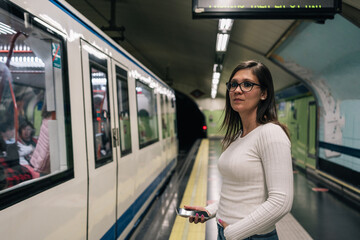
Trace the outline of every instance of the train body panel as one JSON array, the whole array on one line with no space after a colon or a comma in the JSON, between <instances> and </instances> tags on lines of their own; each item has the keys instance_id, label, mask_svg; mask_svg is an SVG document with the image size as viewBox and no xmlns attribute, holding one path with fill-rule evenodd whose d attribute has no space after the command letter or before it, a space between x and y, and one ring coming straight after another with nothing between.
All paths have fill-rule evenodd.
<instances>
[{"instance_id":1,"label":"train body panel","mask_svg":"<svg viewBox=\"0 0 360 240\"><path fill-rule=\"evenodd\" d=\"M50 125L50 135L56 132L60 135L59 140L49 142L57 147L51 147L51 173L32 180L25 181L0 192L0 196L9 196L13 199L2 202L0 218L0 234L8 239L28 238L33 239L100 239L125 238L175 166L178 148L176 133L176 112L173 91L150 71L114 42L64 1L36 1L26 2L17 0L8 3L19 12L19 19L23 13L35 26L27 26L23 29L31 29L41 25L41 30L59 40L59 44L52 45L53 58L51 62L44 61L45 80L49 69L55 74L53 97L49 92L48 85L40 88L49 99L53 98L56 117ZM149 101L143 104L151 106L155 102L155 108L139 112L147 106L139 106L140 94L150 96ZM56 152L59 157L56 165L53 157ZM144 92L137 91L137 86L143 86ZM36 129L38 139L41 120ZM26 195L21 195L20 190L25 187ZM26 115L39 115L30 110ZM13 75L15 66L10 66ZM8 6L7 0L2 6ZM150 115L140 115L144 112ZM167 99L162 103L161 98ZM13 198L21 196L19 200ZM164 108L159 107L165 103Z\"/></svg>"}]
</instances>

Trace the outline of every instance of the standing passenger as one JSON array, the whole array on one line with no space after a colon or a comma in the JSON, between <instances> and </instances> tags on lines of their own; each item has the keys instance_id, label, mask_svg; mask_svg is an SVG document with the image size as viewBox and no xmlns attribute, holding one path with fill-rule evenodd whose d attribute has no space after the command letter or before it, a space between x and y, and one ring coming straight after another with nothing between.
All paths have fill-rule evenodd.
<instances>
[{"instance_id":1,"label":"standing passenger","mask_svg":"<svg viewBox=\"0 0 360 240\"><path fill-rule=\"evenodd\" d=\"M218 240L247 239L251 237L271 240L278 239L275 224L286 214L290 211L293 199L293 180L290 142L286 128L278 122L276 111L273 83L270 71L265 65L257 61L246 61L237 66L233 71L227 84L225 115L222 127L226 129L226 133L223 142L224 151L218 161L218 167L223 179L219 201L205 207L197 206L184 206L190 210L206 210L211 217L216 217L218 226ZM189 217L189 223L206 222L202 216Z\"/></svg>"},{"instance_id":2,"label":"standing passenger","mask_svg":"<svg viewBox=\"0 0 360 240\"><path fill-rule=\"evenodd\" d=\"M52 118L52 112L47 111L46 108L46 103L43 108L42 115L42 122L39 135L38 142L35 149L31 159L30 162L34 168L36 172L40 173L40 177L46 175L50 173L50 152L49 125L48 127L49 122Z\"/></svg>"}]
</instances>

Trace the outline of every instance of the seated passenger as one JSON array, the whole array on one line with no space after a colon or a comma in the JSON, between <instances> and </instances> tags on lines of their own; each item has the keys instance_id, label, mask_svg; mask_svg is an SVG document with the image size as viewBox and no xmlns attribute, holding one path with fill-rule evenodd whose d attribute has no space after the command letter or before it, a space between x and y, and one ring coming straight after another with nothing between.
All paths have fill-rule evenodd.
<instances>
[{"instance_id":1,"label":"seated passenger","mask_svg":"<svg viewBox=\"0 0 360 240\"><path fill-rule=\"evenodd\" d=\"M15 134L14 125L10 122L7 122L0 124L0 131L1 135L0 142L0 156L6 157L7 145L16 143L15 142Z\"/></svg>"},{"instance_id":2,"label":"seated passenger","mask_svg":"<svg viewBox=\"0 0 360 240\"><path fill-rule=\"evenodd\" d=\"M15 135L14 128L13 124L9 122L5 122L4 124L1 124L1 133L2 137L7 144L10 144L15 142Z\"/></svg>"},{"instance_id":3,"label":"seated passenger","mask_svg":"<svg viewBox=\"0 0 360 240\"><path fill-rule=\"evenodd\" d=\"M20 163L22 165L28 165L30 162L31 157L36 145L36 140L37 139L33 138L34 133L34 129L33 126L29 121L25 120L20 123L19 130L18 129L19 134L18 145L19 149Z\"/></svg>"},{"instance_id":4,"label":"seated passenger","mask_svg":"<svg viewBox=\"0 0 360 240\"><path fill-rule=\"evenodd\" d=\"M29 163L36 145L37 141L33 136L34 134L34 130L33 125L28 121L26 120L21 122L19 128L18 133L19 131L19 137L17 143L19 155L19 163L25 167L30 171L33 178L37 178L39 177L39 173L35 171L34 172L33 166Z\"/></svg>"}]
</instances>

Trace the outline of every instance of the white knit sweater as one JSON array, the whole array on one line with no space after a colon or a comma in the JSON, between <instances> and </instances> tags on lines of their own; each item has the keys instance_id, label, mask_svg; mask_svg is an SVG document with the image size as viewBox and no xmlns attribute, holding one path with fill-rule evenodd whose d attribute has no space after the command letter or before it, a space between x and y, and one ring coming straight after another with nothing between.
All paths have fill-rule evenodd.
<instances>
[{"instance_id":1,"label":"white knit sweater","mask_svg":"<svg viewBox=\"0 0 360 240\"><path fill-rule=\"evenodd\" d=\"M281 127L275 124L269 123L264 125L260 125L245 136L237 138L222 154L218 161L218 167L223 180L219 202L215 202L205 208L211 213L211 215L229 224L225 229L224 234L227 240L238 239L243 239L256 234L264 234L275 230L275 223L281 219L284 215L290 211L293 199L293 176L290 145L290 141Z\"/></svg>"}]
</instances>

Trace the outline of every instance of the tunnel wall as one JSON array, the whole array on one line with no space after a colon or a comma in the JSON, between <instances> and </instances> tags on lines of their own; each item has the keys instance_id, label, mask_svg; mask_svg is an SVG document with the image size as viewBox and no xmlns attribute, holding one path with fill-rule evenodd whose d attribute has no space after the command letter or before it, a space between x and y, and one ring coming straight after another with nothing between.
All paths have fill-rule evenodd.
<instances>
[{"instance_id":1,"label":"tunnel wall","mask_svg":"<svg viewBox=\"0 0 360 240\"><path fill-rule=\"evenodd\" d=\"M327 20L324 25L308 22L302 22L299 26L282 44L271 57L272 60L298 77L311 89L316 99L318 118L317 126L318 132L317 168L333 175L337 173L339 178L351 174L357 181L356 186L359 190L360 157L360 85L359 81L360 71L360 29L341 16L337 14L333 20Z\"/></svg>"}]
</instances>

